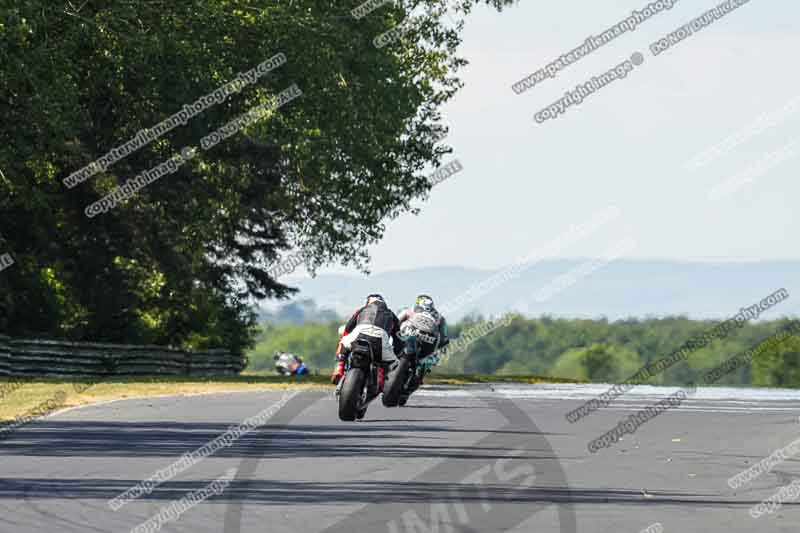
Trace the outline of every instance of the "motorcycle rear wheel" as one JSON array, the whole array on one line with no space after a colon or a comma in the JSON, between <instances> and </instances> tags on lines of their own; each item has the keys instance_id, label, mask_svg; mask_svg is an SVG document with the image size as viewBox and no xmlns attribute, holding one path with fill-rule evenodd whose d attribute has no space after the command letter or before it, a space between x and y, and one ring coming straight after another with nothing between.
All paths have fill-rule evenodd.
<instances>
[{"instance_id":1,"label":"motorcycle rear wheel","mask_svg":"<svg viewBox=\"0 0 800 533\"><path fill-rule=\"evenodd\" d=\"M355 421L358 413L358 403L363 391L366 375L363 369L359 368L350 368L343 378L344 383L339 396L338 402L339 418L343 421Z\"/></svg>"},{"instance_id":2,"label":"motorcycle rear wheel","mask_svg":"<svg viewBox=\"0 0 800 533\"><path fill-rule=\"evenodd\" d=\"M385 385L382 400L385 407L397 407L402 390L404 384L408 376L409 360L404 357L400 357L397 365L389 375Z\"/></svg>"}]
</instances>

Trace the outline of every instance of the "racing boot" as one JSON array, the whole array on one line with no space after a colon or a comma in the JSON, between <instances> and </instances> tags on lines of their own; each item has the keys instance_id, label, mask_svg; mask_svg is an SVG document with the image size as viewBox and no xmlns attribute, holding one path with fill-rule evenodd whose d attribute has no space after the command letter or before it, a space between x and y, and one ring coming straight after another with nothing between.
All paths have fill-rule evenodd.
<instances>
[{"instance_id":1,"label":"racing boot","mask_svg":"<svg viewBox=\"0 0 800 533\"><path fill-rule=\"evenodd\" d=\"M333 384L337 385L341 379L344 375L345 371L345 360L342 356L338 356L336 366L331 376L331 380Z\"/></svg>"}]
</instances>

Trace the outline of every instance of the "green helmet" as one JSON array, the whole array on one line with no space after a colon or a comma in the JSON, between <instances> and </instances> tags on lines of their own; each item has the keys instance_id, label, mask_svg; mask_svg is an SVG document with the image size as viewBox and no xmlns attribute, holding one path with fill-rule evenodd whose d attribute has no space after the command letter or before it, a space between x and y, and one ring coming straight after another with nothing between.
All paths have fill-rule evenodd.
<instances>
[{"instance_id":1,"label":"green helmet","mask_svg":"<svg viewBox=\"0 0 800 533\"><path fill-rule=\"evenodd\" d=\"M429 295L425 294L420 294L416 299L415 306L423 311L431 312L435 310L434 303L433 299Z\"/></svg>"}]
</instances>

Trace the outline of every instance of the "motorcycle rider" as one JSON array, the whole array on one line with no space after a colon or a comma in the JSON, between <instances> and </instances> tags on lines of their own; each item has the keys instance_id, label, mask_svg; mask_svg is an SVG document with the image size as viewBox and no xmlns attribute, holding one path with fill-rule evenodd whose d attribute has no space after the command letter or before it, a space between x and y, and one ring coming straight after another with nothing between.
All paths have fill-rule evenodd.
<instances>
[{"instance_id":1,"label":"motorcycle rider","mask_svg":"<svg viewBox=\"0 0 800 533\"><path fill-rule=\"evenodd\" d=\"M286 352L276 352L274 356L276 371L283 376L292 375L304 375L308 373L308 369L303 362L302 359L293 354Z\"/></svg>"},{"instance_id":2,"label":"motorcycle rider","mask_svg":"<svg viewBox=\"0 0 800 533\"><path fill-rule=\"evenodd\" d=\"M440 359L433 352L447 345L449 341L446 319L436 310L433 299L428 294L421 294L415 299L415 305L402 311L398 316L398 320L401 330L404 323L412 324L422 335L409 336L405 341L408 350L412 352L416 351L416 343L420 342L420 361L425 369L429 371L430 367L438 363ZM420 372L419 384L421 386L425 372ZM435 334L436 340L432 338Z\"/></svg>"},{"instance_id":3,"label":"motorcycle rider","mask_svg":"<svg viewBox=\"0 0 800 533\"><path fill-rule=\"evenodd\" d=\"M336 367L331 377L332 383L337 384L344 374L346 360L352 344L355 340L360 338L369 342L374 353L381 354L382 363L389 363L395 360L396 355L404 345L397 335L399 330L398 318L388 307L383 297L379 294L369 294L362 307L355 311L347 322L340 330L341 337L336 354ZM381 364L378 377L379 385L378 393L383 389L384 368Z\"/></svg>"}]
</instances>

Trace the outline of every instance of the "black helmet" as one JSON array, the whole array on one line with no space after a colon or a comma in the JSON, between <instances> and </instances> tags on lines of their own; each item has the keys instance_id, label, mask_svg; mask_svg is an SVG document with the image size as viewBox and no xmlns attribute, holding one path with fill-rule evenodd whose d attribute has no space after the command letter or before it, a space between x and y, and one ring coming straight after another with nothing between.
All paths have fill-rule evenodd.
<instances>
[{"instance_id":1,"label":"black helmet","mask_svg":"<svg viewBox=\"0 0 800 533\"><path fill-rule=\"evenodd\" d=\"M366 297L365 304L368 305L376 301L378 301L385 304L386 303L382 295L376 293L372 293L374 294L371 294Z\"/></svg>"}]
</instances>

